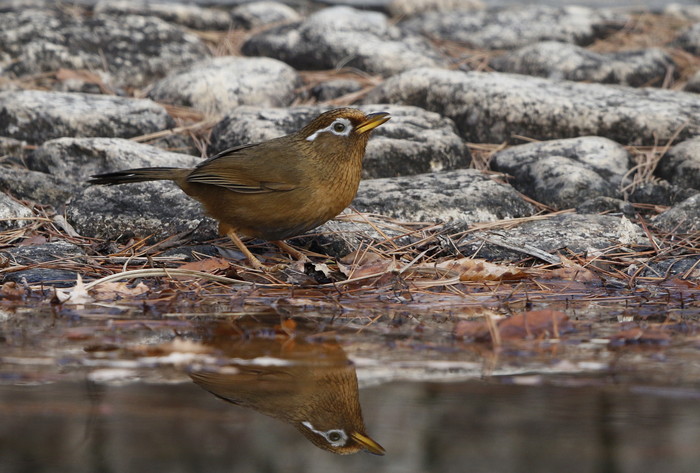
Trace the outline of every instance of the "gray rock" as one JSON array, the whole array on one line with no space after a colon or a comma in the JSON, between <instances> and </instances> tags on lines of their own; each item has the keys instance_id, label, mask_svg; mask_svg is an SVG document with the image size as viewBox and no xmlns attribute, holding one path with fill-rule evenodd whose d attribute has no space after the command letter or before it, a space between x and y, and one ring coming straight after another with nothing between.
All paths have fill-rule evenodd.
<instances>
[{"instance_id":1,"label":"gray rock","mask_svg":"<svg viewBox=\"0 0 700 473\"><path fill-rule=\"evenodd\" d=\"M0 135L23 140L37 145L49 139L68 136L90 136L133 137L173 127L175 123L163 107L149 100L74 93L46 92L35 90L27 90L15 92L0 92Z\"/></svg>"},{"instance_id":2,"label":"gray rock","mask_svg":"<svg viewBox=\"0 0 700 473\"><path fill-rule=\"evenodd\" d=\"M531 143L512 147L494 154L490 163L493 170L513 176L512 184L519 191L540 202L557 209L573 208L587 198L599 196L618 197L619 193L618 189L630 165L630 157L625 148L609 139L598 137L583 137L560 140Z\"/></svg>"},{"instance_id":3,"label":"gray rock","mask_svg":"<svg viewBox=\"0 0 700 473\"><path fill-rule=\"evenodd\" d=\"M197 62L181 72L176 73L156 83L150 92L148 97L160 102L191 107L208 115L220 116L240 105L254 105L262 107L283 107L288 105L296 98L295 89L302 83L299 75L295 70L283 62L268 58L248 58L225 56Z\"/></svg>"},{"instance_id":4,"label":"gray rock","mask_svg":"<svg viewBox=\"0 0 700 473\"><path fill-rule=\"evenodd\" d=\"M667 90L630 88L630 87L560 81L503 73L463 72L429 68L419 68L391 77L363 98L364 103L392 103L414 105L440 113L454 120L460 133L467 141L495 143L512 140L517 135L543 140L589 135L606 137L623 144L652 144L700 135L700 97L694 94Z\"/></svg>"},{"instance_id":5,"label":"gray rock","mask_svg":"<svg viewBox=\"0 0 700 473\"><path fill-rule=\"evenodd\" d=\"M700 192L700 191L688 188L671 185L668 181L655 179L655 180L645 182L635 185L627 197L630 202L637 203L647 204L655 206L670 206L675 205Z\"/></svg>"},{"instance_id":6,"label":"gray rock","mask_svg":"<svg viewBox=\"0 0 700 473\"><path fill-rule=\"evenodd\" d=\"M226 30L230 28L232 22L225 13L218 9L204 8L199 6L187 4L180 4L172 2L155 2L139 0L101 0L96 3L93 10L95 14L101 15L122 16L129 15L152 16L157 17L167 22L198 30Z\"/></svg>"},{"instance_id":7,"label":"gray rock","mask_svg":"<svg viewBox=\"0 0 700 473\"><path fill-rule=\"evenodd\" d=\"M367 105L360 108L367 113L381 111L388 111L393 116L390 121L375 130L368 144L363 167L363 177L386 177L422 173L466 167L470 164L470 155L467 147L455 132L453 123L437 114L414 107L383 105ZM288 109L264 109L249 107L239 107L225 117L212 131L210 156L233 146L265 141L297 131L329 107L296 107Z\"/></svg>"},{"instance_id":8,"label":"gray rock","mask_svg":"<svg viewBox=\"0 0 700 473\"><path fill-rule=\"evenodd\" d=\"M664 154L657 165L656 174L670 182L672 185L700 190L700 137L684 141L674 146Z\"/></svg>"},{"instance_id":9,"label":"gray rock","mask_svg":"<svg viewBox=\"0 0 700 473\"><path fill-rule=\"evenodd\" d=\"M682 234L688 234L700 231L700 192L676 205L652 219L652 224L657 228L675 235Z\"/></svg>"},{"instance_id":10,"label":"gray rock","mask_svg":"<svg viewBox=\"0 0 700 473\"><path fill-rule=\"evenodd\" d=\"M695 55L700 55L700 22L693 25L684 31L673 41L673 45L681 48Z\"/></svg>"},{"instance_id":11,"label":"gray rock","mask_svg":"<svg viewBox=\"0 0 700 473\"><path fill-rule=\"evenodd\" d=\"M532 215L536 210L522 199L509 185L501 184L473 169L463 169L454 171L423 174L414 176L365 180L361 182L357 196L351 206L362 212L377 213L405 221L446 222L454 222L465 227L476 222L486 222Z\"/></svg>"},{"instance_id":12,"label":"gray rock","mask_svg":"<svg viewBox=\"0 0 700 473\"><path fill-rule=\"evenodd\" d=\"M527 221L511 227L506 231L479 231L467 234L459 243L459 247L463 254L491 260L518 261L529 255L534 256L539 250L556 257L557 253L584 253L616 247L648 247L648 239L641 228L624 217L601 215L560 214L540 219Z\"/></svg>"},{"instance_id":13,"label":"gray rock","mask_svg":"<svg viewBox=\"0 0 700 473\"><path fill-rule=\"evenodd\" d=\"M216 224L205 216L198 202L190 198L172 182L146 182L141 183L113 186L91 186L78 193L71 201L67 211L68 220L78 233L84 236L112 240L149 237L158 240L181 233L195 232L195 238L204 239L216 237Z\"/></svg>"},{"instance_id":14,"label":"gray rock","mask_svg":"<svg viewBox=\"0 0 700 473\"><path fill-rule=\"evenodd\" d=\"M252 29L283 22L292 22L301 20L300 15L292 8L282 3L270 1L260 1L258 2L251 2L238 6L231 11L231 20L235 28L239 28Z\"/></svg>"},{"instance_id":15,"label":"gray rock","mask_svg":"<svg viewBox=\"0 0 700 473\"><path fill-rule=\"evenodd\" d=\"M61 68L107 71L112 79L110 85L117 87L142 87L154 80L164 76L173 69L190 64L211 54L204 43L195 36L158 18L133 15L122 16L100 15L85 17L70 14L65 10L27 9L0 14L0 74L18 77L55 71Z\"/></svg>"},{"instance_id":16,"label":"gray rock","mask_svg":"<svg viewBox=\"0 0 700 473\"><path fill-rule=\"evenodd\" d=\"M61 265L66 265L66 261L72 260L78 263L83 263L87 260L85 252L79 246L60 240L39 245L14 247L0 253L3 256L9 260L11 266L32 266L27 269L21 269L3 274L3 282L14 281L20 283L25 282L31 285L42 284L57 286L73 286L77 278L76 272L59 269Z\"/></svg>"},{"instance_id":17,"label":"gray rock","mask_svg":"<svg viewBox=\"0 0 700 473\"><path fill-rule=\"evenodd\" d=\"M25 154L25 149L26 143L21 141L6 137L0 136L0 159L5 160L9 158L12 158L19 162L24 158Z\"/></svg>"},{"instance_id":18,"label":"gray rock","mask_svg":"<svg viewBox=\"0 0 700 473\"><path fill-rule=\"evenodd\" d=\"M577 205L576 210L579 214L622 214L627 218L631 219L636 217L636 210L630 203L619 199L603 196L596 197L584 200L581 204Z\"/></svg>"},{"instance_id":19,"label":"gray rock","mask_svg":"<svg viewBox=\"0 0 700 473\"><path fill-rule=\"evenodd\" d=\"M612 83L634 86L653 85L661 85L670 71L674 71L677 67L670 55L658 48L602 54L587 50L579 46L553 41L548 41L529 45L502 56L497 57L490 61L490 65L498 71L577 81Z\"/></svg>"},{"instance_id":20,"label":"gray rock","mask_svg":"<svg viewBox=\"0 0 700 473\"><path fill-rule=\"evenodd\" d=\"M34 216L33 212L28 208L11 198L6 194L0 192L0 231L24 227L30 223L29 219Z\"/></svg>"},{"instance_id":21,"label":"gray rock","mask_svg":"<svg viewBox=\"0 0 700 473\"><path fill-rule=\"evenodd\" d=\"M330 100L358 91L362 89L362 84L358 81L350 79L337 79L320 83L311 90L311 95L321 102Z\"/></svg>"},{"instance_id":22,"label":"gray rock","mask_svg":"<svg viewBox=\"0 0 700 473\"><path fill-rule=\"evenodd\" d=\"M691 5L676 3L671 3L666 6L663 11L664 15L668 15L673 16L682 20L700 21L700 5Z\"/></svg>"},{"instance_id":23,"label":"gray rock","mask_svg":"<svg viewBox=\"0 0 700 473\"><path fill-rule=\"evenodd\" d=\"M628 17L608 11L577 6L556 7L543 5L528 5L480 11L457 10L450 12L430 12L410 19L401 25L403 29L424 34L430 37L459 42L468 47L483 49L512 49L536 42L550 40L586 45L612 31L623 27Z\"/></svg>"},{"instance_id":24,"label":"gray rock","mask_svg":"<svg viewBox=\"0 0 700 473\"><path fill-rule=\"evenodd\" d=\"M83 187L86 180L92 175L100 173L116 171L129 168L169 166L178 167L193 167L202 159L192 156L169 152L151 146L117 138L60 138L43 144L28 161L29 168L49 174L74 188Z\"/></svg>"},{"instance_id":25,"label":"gray rock","mask_svg":"<svg viewBox=\"0 0 700 473\"><path fill-rule=\"evenodd\" d=\"M43 205L50 205L58 209L73 195L74 188L63 180L42 172L34 171L24 168L16 166L2 166L0 169L0 192L5 192L17 198L34 202Z\"/></svg>"},{"instance_id":26,"label":"gray rock","mask_svg":"<svg viewBox=\"0 0 700 473\"><path fill-rule=\"evenodd\" d=\"M288 63L298 69L331 69L345 66L357 68L367 72L387 76L415 67L440 65L445 62L441 55L423 38L416 35L404 34L396 27L389 24L385 15L377 12L365 12L346 7L334 7L321 10L311 15L301 23L294 23L272 28L251 37L243 46L243 51L246 55L274 57Z\"/></svg>"},{"instance_id":27,"label":"gray rock","mask_svg":"<svg viewBox=\"0 0 700 473\"><path fill-rule=\"evenodd\" d=\"M403 18L431 11L438 11L449 15L454 10L479 10L484 8L484 3L480 0L412 0L408 1L404 0L390 0L388 6L389 15L396 18Z\"/></svg>"},{"instance_id":28,"label":"gray rock","mask_svg":"<svg viewBox=\"0 0 700 473\"><path fill-rule=\"evenodd\" d=\"M694 75L690 77L684 89L685 91L689 92L700 93L700 69Z\"/></svg>"}]
</instances>

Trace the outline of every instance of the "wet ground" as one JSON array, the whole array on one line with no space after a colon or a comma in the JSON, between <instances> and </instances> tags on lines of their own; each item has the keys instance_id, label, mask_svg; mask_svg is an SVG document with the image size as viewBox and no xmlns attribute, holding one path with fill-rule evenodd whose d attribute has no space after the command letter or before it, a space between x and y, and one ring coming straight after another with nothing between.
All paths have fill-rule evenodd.
<instances>
[{"instance_id":1,"label":"wet ground","mask_svg":"<svg viewBox=\"0 0 700 473\"><path fill-rule=\"evenodd\" d=\"M670 284L632 290L567 285L566 289L551 282L547 294L524 285L485 289L476 284L455 292L404 292L395 288L372 292L319 293L317 289L227 289L217 296L173 291L167 287L138 297L72 305L40 300L5 300L0 313L0 472L163 471L339 471L608 472L695 472L700 461L700 315L697 287ZM338 430L349 439L340 446L353 456L332 455Z\"/></svg>"}]
</instances>

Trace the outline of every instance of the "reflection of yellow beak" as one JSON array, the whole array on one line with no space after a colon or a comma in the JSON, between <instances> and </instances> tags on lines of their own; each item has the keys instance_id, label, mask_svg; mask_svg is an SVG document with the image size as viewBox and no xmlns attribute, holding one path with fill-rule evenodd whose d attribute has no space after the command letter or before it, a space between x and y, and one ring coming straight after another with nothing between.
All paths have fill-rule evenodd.
<instances>
[{"instance_id":1,"label":"reflection of yellow beak","mask_svg":"<svg viewBox=\"0 0 700 473\"><path fill-rule=\"evenodd\" d=\"M356 432L351 432L350 437L372 454L379 455L384 455L385 451L383 447L373 440L367 436Z\"/></svg>"},{"instance_id":2,"label":"reflection of yellow beak","mask_svg":"<svg viewBox=\"0 0 700 473\"><path fill-rule=\"evenodd\" d=\"M381 125L387 121L391 118L389 113L383 112L374 113L367 115L367 119L356 127L356 133L362 134L368 132Z\"/></svg>"}]
</instances>

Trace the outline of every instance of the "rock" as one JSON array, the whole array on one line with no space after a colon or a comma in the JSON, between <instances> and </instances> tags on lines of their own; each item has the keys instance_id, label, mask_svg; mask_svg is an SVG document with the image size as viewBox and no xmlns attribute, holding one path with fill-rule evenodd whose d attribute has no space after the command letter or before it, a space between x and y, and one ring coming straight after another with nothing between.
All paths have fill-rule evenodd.
<instances>
[{"instance_id":1,"label":"rock","mask_svg":"<svg viewBox=\"0 0 700 473\"><path fill-rule=\"evenodd\" d=\"M667 181L663 180L654 180L635 185L629 194L628 200L633 203L638 203L656 206L672 206L700 192L700 191L687 188L682 188L678 186L672 185Z\"/></svg>"},{"instance_id":2,"label":"rock","mask_svg":"<svg viewBox=\"0 0 700 473\"><path fill-rule=\"evenodd\" d=\"M700 5L688 5L676 3L671 3L666 6L663 10L663 14L673 16L679 19L700 22Z\"/></svg>"},{"instance_id":3,"label":"rock","mask_svg":"<svg viewBox=\"0 0 700 473\"><path fill-rule=\"evenodd\" d=\"M271 28L253 36L242 46L243 53L250 56L269 56L286 62L297 69L332 69L345 66L352 67L374 74L388 76L407 69L424 66L435 66L445 63L444 58L423 38L416 35L404 34L396 27L389 24L385 15L377 12L358 11L347 7L334 7L324 9L312 14L304 21Z\"/></svg>"},{"instance_id":4,"label":"rock","mask_svg":"<svg viewBox=\"0 0 700 473\"><path fill-rule=\"evenodd\" d=\"M436 114L414 107L386 105L367 105L360 108L367 113L385 111L392 115L392 119L374 131L368 144L363 166L363 177L386 177L429 172L466 167L470 164L470 154L465 144L456 133L452 122ZM295 132L300 129L328 108L324 107L295 107L287 109L264 109L249 107L238 107L212 129L210 156L233 146L260 142Z\"/></svg>"},{"instance_id":5,"label":"rock","mask_svg":"<svg viewBox=\"0 0 700 473\"><path fill-rule=\"evenodd\" d=\"M88 178L95 174L131 168L168 166L175 167L192 167L202 160L196 157L177 153L168 152L155 147L127 140L115 138L61 138L47 142L35 151L34 155L28 160L28 164L31 169L50 174L66 184L73 186L73 189L84 187ZM119 186L123 191L126 187Z\"/></svg>"},{"instance_id":6,"label":"rock","mask_svg":"<svg viewBox=\"0 0 700 473\"><path fill-rule=\"evenodd\" d=\"M685 91L689 92L700 93L700 70L690 77L684 89Z\"/></svg>"},{"instance_id":7,"label":"rock","mask_svg":"<svg viewBox=\"0 0 700 473\"><path fill-rule=\"evenodd\" d=\"M231 12L231 20L234 28L254 29L277 23L300 21L301 17L294 9L282 3L270 1L260 1L256 2L245 3L234 8Z\"/></svg>"},{"instance_id":8,"label":"rock","mask_svg":"<svg viewBox=\"0 0 700 473\"><path fill-rule=\"evenodd\" d=\"M670 55L658 48L602 54L587 50L579 46L553 41L548 41L529 45L502 56L497 57L490 61L490 65L497 71L531 75L565 80L623 84L636 87L646 85L653 86L661 85L670 71L674 71L677 67Z\"/></svg>"},{"instance_id":9,"label":"rock","mask_svg":"<svg viewBox=\"0 0 700 473\"><path fill-rule=\"evenodd\" d=\"M512 147L496 153L492 156L490 164L493 170L513 176L512 184L516 189L537 201L558 209L572 208L588 198L600 196L615 197L619 196L619 187L629 167L630 157L624 147L606 138L594 137L582 137L560 140L531 143Z\"/></svg>"},{"instance_id":10,"label":"rock","mask_svg":"<svg viewBox=\"0 0 700 473\"><path fill-rule=\"evenodd\" d=\"M31 285L42 284L57 286L71 286L75 284L78 273L61 269L60 265L65 265L67 261L73 261L84 264L87 260L85 252L78 246L62 240L36 245L14 247L0 253L10 261L11 266L31 266L30 268L3 274L3 282L14 281L20 283L24 281Z\"/></svg>"},{"instance_id":11,"label":"rock","mask_svg":"<svg viewBox=\"0 0 700 473\"><path fill-rule=\"evenodd\" d=\"M401 25L402 29L412 32L418 32L433 38L454 41L468 47L480 49L512 49L536 42L550 40L585 45L592 43L595 39L603 37L610 32L621 29L629 17L625 15L617 14L610 11L577 6L556 7L543 5L528 5L480 11L457 10L450 12L429 12L410 19Z\"/></svg>"},{"instance_id":12,"label":"rock","mask_svg":"<svg viewBox=\"0 0 700 473\"><path fill-rule=\"evenodd\" d=\"M173 23L197 30L228 30L231 26L231 19L221 10L163 1L162 3L139 0L101 0L95 4L93 12L98 15L108 15L116 17L129 15L152 16L157 17L169 23Z\"/></svg>"},{"instance_id":13,"label":"rock","mask_svg":"<svg viewBox=\"0 0 700 473\"><path fill-rule=\"evenodd\" d=\"M684 31L674 40L672 44L685 50L695 55L700 55L700 22L693 25Z\"/></svg>"},{"instance_id":14,"label":"rock","mask_svg":"<svg viewBox=\"0 0 700 473\"><path fill-rule=\"evenodd\" d=\"M299 74L292 68L283 62L268 58L248 58L225 56L197 62L181 72L173 74L155 84L149 95L151 99L166 103L191 107L208 115L219 116L240 105L253 105L261 107L283 107L288 105L296 98L295 89L301 85Z\"/></svg>"},{"instance_id":15,"label":"rock","mask_svg":"<svg viewBox=\"0 0 700 473\"><path fill-rule=\"evenodd\" d=\"M700 192L676 205L652 219L652 224L657 228L675 235L682 234L688 234L700 231Z\"/></svg>"},{"instance_id":16,"label":"rock","mask_svg":"<svg viewBox=\"0 0 700 473\"><path fill-rule=\"evenodd\" d=\"M480 0L412 0L408 1L404 0L391 0L388 5L388 11L390 15L395 18L403 18L431 11L438 11L449 15L454 10L479 10L484 8L484 3Z\"/></svg>"},{"instance_id":17,"label":"rock","mask_svg":"<svg viewBox=\"0 0 700 473\"><path fill-rule=\"evenodd\" d=\"M358 81L350 79L337 79L320 83L311 90L311 95L321 102L331 100L358 91L362 89L362 84Z\"/></svg>"},{"instance_id":18,"label":"rock","mask_svg":"<svg viewBox=\"0 0 700 473\"><path fill-rule=\"evenodd\" d=\"M674 146L664 154L657 165L656 174L676 186L700 190L700 136L692 139L684 141Z\"/></svg>"},{"instance_id":19,"label":"rock","mask_svg":"<svg viewBox=\"0 0 700 473\"><path fill-rule=\"evenodd\" d=\"M46 92L35 90L26 90L15 92L0 92L0 134L36 144L55 138L69 136L88 136L133 137L173 127L175 123L163 107L149 100L75 93Z\"/></svg>"},{"instance_id":20,"label":"rock","mask_svg":"<svg viewBox=\"0 0 700 473\"><path fill-rule=\"evenodd\" d=\"M613 247L648 246L648 239L641 228L624 217L601 215L560 214L539 219L535 219L508 227L507 231L479 231L467 234L459 243L459 248L463 254L491 260L518 261L529 255L536 255L538 250L551 255L575 253L577 254L603 250Z\"/></svg>"},{"instance_id":21,"label":"rock","mask_svg":"<svg viewBox=\"0 0 700 473\"><path fill-rule=\"evenodd\" d=\"M0 136L0 157L2 157L3 161L10 159L12 159L19 163L24 159L25 155L25 149L26 143L21 141L6 137Z\"/></svg>"},{"instance_id":22,"label":"rock","mask_svg":"<svg viewBox=\"0 0 700 473\"><path fill-rule=\"evenodd\" d=\"M418 68L389 78L365 97L363 103L391 103L413 105L438 112L454 120L460 133L467 141L493 143L512 141L514 135L544 140L590 135L606 137L623 144L647 145L700 135L700 97L694 94L668 90L638 89L628 87L552 80L505 73L464 72L430 68Z\"/></svg>"},{"instance_id":23,"label":"rock","mask_svg":"<svg viewBox=\"0 0 700 473\"><path fill-rule=\"evenodd\" d=\"M210 55L206 45L194 35L152 16L128 15L124 16L98 15L85 17L71 14L65 9L24 9L0 14L0 74L17 77L28 76L55 71L60 68L102 71L106 68L111 78L110 85L117 87L143 87L153 80L161 78L173 69L187 65Z\"/></svg>"},{"instance_id":24,"label":"rock","mask_svg":"<svg viewBox=\"0 0 700 473\"><path fill-rule=\"evenodd\" d=\"M446 222L455 222L463 227L478 222L486 222L532 215L536 210L522 199L509 185L501 184L473 169L464 169L454 171L423 174L415 176L362 180L357 196L351 206L362 212L376 213L405 221Z\"/></svg>"},{"instance_id":25,"label":"rock","mask_svg":"<svg viewBox=\"0 0 700 473\"><path fill-rule=\"evenodd\" d=\"M62 180L46 173L29 170L18 166L0 166L0 192L4 192L10 194L16 198L31 201L43 205L50 205L57 209L63 206L73 193L73 187Z\"/></svg>"},{"instance_id":26,"label":"rock","mask_svg":"<svg viewBox=\"0 0 700 473\"><path fill-rule=\"evenodd\" d=\"M67 212L68 221L80 235L89 237L113 240L122 240L132 238L149 238L157 241L177 234L195 232L195 238L206 239L217 237L216 226L213 220L206 218L198 202L190 198L172 182L145 182L141 183L116 186L91 186L78 193L71 202Z\"/></svg>"},{"instance_id":27,"label":"rock","mask_svg":"<svg viewBox=\"0 0 700 473\"><path fill-rule=\"evenodd\" d=\"M28 208L11 198L6 194L0 192L0 231L2 231L24 227L30 223L30 219L34 216L33 212Z\"/></svg>"},{"instance_id":28,"label":"rock","mask_svg":"<svg viewBox=\"0 0 700 473\"><path fill-rule=\"evenodd\" d=\"M636 210L631 204L620 199L604 196L593 197L595 198L586 199L575 208L578 214L623 214L627 219L632 219L636 217Z\"/></svg>"}]
</instances>

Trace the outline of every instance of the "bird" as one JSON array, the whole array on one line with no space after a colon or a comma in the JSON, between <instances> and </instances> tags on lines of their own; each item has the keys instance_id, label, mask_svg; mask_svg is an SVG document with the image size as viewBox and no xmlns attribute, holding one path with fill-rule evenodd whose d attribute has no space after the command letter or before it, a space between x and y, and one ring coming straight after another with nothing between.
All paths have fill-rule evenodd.
<instances>
[{"instance_id":1,"label":"bird","mask_svg":"<svg viewBox=\"0 0 700 473\"><path fill-rule=\"evenodd\" d=\"M212 348L224 365L193 367L188 373L193 382L220 399L242 407L249 408L292 425L317 447L341 455L353 454L363 450L376 455L385 455L385 449L366 433L359 398L358 385L355 367L341 347L333 341L310 341L300 337L243 335L222 324L215 329L216 335L202 340L204 345Z\"/></svg>"},{"instance_id":2,"label":"bird","mask_svg":"<svg viewBox=\"0 0 700 473\"><path fill-rule=\"evenodd\" d=\"M332 219L348 206L356 195L361 177L362 163L368 140L373 130L391 118L388 112L366 114L359 109L347 107L330 110L322 113L301 129L288 135L262 142L229 148L203 161L193 168L158 167L130 169L94 175L89 180L90 185L112 185L161 180L173 181L188 195L201 203L206 213L219 222L219 234L228 236L246 257L253 268L265 271L266 267L245 245L239 235L271 241L298 260L304 256L283 241L300 235Z\"/></svg>"}]
</instances>

